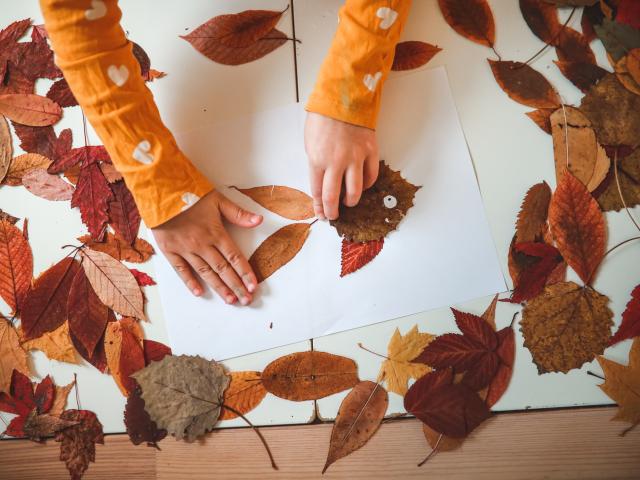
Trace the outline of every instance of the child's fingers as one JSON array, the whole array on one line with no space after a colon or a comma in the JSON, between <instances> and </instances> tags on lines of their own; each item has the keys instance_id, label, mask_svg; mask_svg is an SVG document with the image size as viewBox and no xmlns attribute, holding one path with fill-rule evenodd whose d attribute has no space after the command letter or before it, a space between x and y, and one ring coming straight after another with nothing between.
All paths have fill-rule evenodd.
<instances>
[{"instance_id":1,"label":"child's fingers","mask_svg":"<svg viewBox=\"0 0 640 480\"><path fill-rule=\"evenodd\" d=\"M377 178L379 170L379 156L377 150L374 153L368 156L365 160L363 170L363 181L365 190L371 187L375 182Z\"/></svg>"},{"instance_id":2,"label":"child's fingers","mask_svg":"<svg viewBox=\"0 0 640 480\"><path fill-rule=\"evenodd\" d=\"M325 217L323 208L322 197L322 186L323 182L324 170L318 167L310 166L310 182L311 190L313 201L313 206L315 215L320 219L324 219Z\"/></svg>"},{"instance_id":3,"label":"child's fingers","mask_svg":"<svg viewBox=\"0 0 640 480\"><path fill-rule=\"evenodd\" d=\"M250 303L252 299L251 294L255 289L257 285L257 280L253 271L249 263L226 232L223 231L215 240L217 251L208 252L206 259L210 264L214 265L216 271L224 282L232 289L243 305Z\"/></svg>"},{"instance_id":4,"label":"child's fingers","mask_svg":"<svg viewBox=\"0 0 640 480\"><path fill-rule=\"evenodd\" d=\"M194 272L227 303L232 305L237 299L233 293L225 284L214 270L212 266L201 256L198 254L192 253L187 255L187 259ZM213 247L209 247L209 249L213 249Z\"/></svg>"},{"instance_id":5,"label":"child's fingers","mask_svg":"<svg viewBox=\"0 0 640 480\"><path fill-rule=\"evenodd\" d=\"M202 295L202 288L199 282L196 278L188 262L182 257L176 254L170 253L164 253L167 259L189 290L196 296Z\"/></svg>"},{"instance_id":6,"label":"child's fingers","mask_svg":"<svg viewBox=\"0 0 640 480\"><path fill-rule=\"evenodd\" d=\"M325 173L323 178L322 193L323 210L326 217L330 220L338 219L339 211L339 205L340 195L344 171L340 169L333 170L329 169Z\"/></svg>"},{"instance_id":7,"label":"child's fingers","mask_svg":"<svg viewBox=\"0 0 640 480\"><path fill-rule=\"evenodd\" d=\"M343 200L344 206L353 207L359 202L361 196L363 183L363 166L359 163L352 163L347 169L345 175L346 192Z\"/></svg>"},{"instance_id":8,"label":"child's fingers","mask_svg":"<svg viewBox=\"0 0 640 480\"><path fill-rule=\"evenodd\" d=\"M248 228L258 226L262 220L262 216L243 209L233 202L225 198L220 204L220 210L226 220L235 225Z\"/></svg>"}]
</instances>

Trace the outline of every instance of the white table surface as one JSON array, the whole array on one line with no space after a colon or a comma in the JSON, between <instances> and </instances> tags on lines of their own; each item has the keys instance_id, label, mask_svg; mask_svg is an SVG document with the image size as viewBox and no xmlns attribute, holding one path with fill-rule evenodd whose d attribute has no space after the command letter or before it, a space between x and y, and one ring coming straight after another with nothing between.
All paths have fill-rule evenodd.
<instances>
[{"instance_id":1,"label":"white table surface","mask_svg":"<svg viewBox=\"0 0 640 480\"><path fill-rule=\"evenodd\" d=\"M257 62L237 67L217 65L196 52L186 41L177 38L215 15L253 8L283 9L287 2L271 0L193 0L179 5L171 0L122 0L123 26L132 40L140 43L150 56L152 67L169 75L150 84L166 123L174 133L296 101L292 45L286 45ZM492 52L457 35L444 21L434 0L415 0L403 39L424 40L444 48L426 68L445 65L476 172L495 243L508 284L507 252L514 230L515 218L526 189L543 179L555 186L551 138L523 114L531 110L510 100L497 86L486 61ZM538 375L516 326L516 370L509 390L495 408L503 410L611 403L595 385L600 382L586 375L586 370L600 371L597 365L589 364L568 374ZM21 187L0 187L0 208L18 217L28 217L35 272L39 273L63 256L60 246L71 243L85 231L77 211L64 202L50 202L37 198ZM357 361L361 379L375 379L381 359L356 347L358 342L383 354L396 326L404 333L416 322L421 330L436 333L456 330L449 309L439 309L313 340L313 348L347 356ZM36 376L51 374L58 385L69 382L77 371L82 407L95 411L108 433L123 431L124 399L110 376L102 374L85 362L77 366L49 360L40 351L31 355ZM303 42L297 47L300 94L303 100L309 94L322 58L331 41L341 0L295 0L296 35ZM516 1L492 0L491 4L496 22L497 48L505 59L524 60L542 46L523 21ZM640 263L640 249L632 244L621 248L608 258L594 287L610 297L616 326L636 280L637 269L629 267ZM289 402L270 395L248 416L254 423L264 425L308 422L315 418L314 402ZM308 341L225 361L230 370L260 369L280 355L312 348ZM557 87L566 103L578 103L581 93L561 75L552 62L556 54L550 49L533 64ZM146 337L167 343L165 325L156 288L146 286L148 323L143 323ZM29 16L37 24L43 22L36 0L8 3L0 12L0 27ZM633 227L623 213L608 213L610 246L634 235ZM78 107L66 109L64 119L55 127L57 131L70 126L74 132L74 146L81 146L82 126ZM334 419L345 392L317 401L317 415L323 419ZM517 308L500 302L497 315L498 327L507 325ZM490 297L455 306L479 315L491 301ZM626 362L629 341L606 351L611 359ZM402 397L391 393L388 414L402 411ZM277 28L291 35L290 11L286 13ZM607 66L601 44L591 44L602 66ZM224 152L212 152L212 161L223 165ZM38 92L45 94L51 82L44 80L37 85ZM152 262L134 266L153 275ZM221 426L240 426L241 420L222 421ZM579 14L569 24L579 30ZM19 142L14 143L16 154L20 153ZM0 303L0 313L9 311Z\"/></svg>"}]
</instances>

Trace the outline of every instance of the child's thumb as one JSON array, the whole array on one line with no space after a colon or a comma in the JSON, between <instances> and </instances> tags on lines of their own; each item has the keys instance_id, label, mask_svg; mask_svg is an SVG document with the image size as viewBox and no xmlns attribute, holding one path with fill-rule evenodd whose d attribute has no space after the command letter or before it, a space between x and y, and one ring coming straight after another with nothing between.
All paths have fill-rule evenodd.
<instances>
[{"instance_id":1,"label":"child's thumb","mask_svg":"<svg viewBox=\"0 0 640 480\"><path fill-rule=\"evenodd\" d=\"M253 213L243 209L228 199L224 199L220 206L220 210L224 218L231 223L238 226L247 228L259 225L262 221L262 216Z\"/></svg>"}]
</instances>

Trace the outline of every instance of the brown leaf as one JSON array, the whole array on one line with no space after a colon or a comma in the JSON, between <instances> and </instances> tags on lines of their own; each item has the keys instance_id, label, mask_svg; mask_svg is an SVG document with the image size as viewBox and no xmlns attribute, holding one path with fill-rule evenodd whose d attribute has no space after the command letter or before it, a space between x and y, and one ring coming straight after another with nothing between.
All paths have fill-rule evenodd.
<instances>
[{"instance_id":1,"label":"brown leaf","mask_svg":"<svg viewBox=\"0 0 640 480\"><path fill-rule=\"evenodd\" d=\"M569 106L557 109L551 116L552 133L556 174L556 178L559 183L567 169L592 192L600 185L605 178L610 168L610 161L603 147L597 142L595 133L591 127L591 123L585 115L579 110Z\"/></svg>"},{"instance_id":2,"label":"brown leaf","mask_svg":"<svg viewBox=\"0 0 640 480\"><path fill-rule=\"evenodd\" d=\"M62 430L78 424L78 422L59 418L59 417L48 414L38 414L36 410L33 410L28 416L24 425L23 430L26 437L34 441L41 441L43 437L49 437Z\"/></svg>"},{"instance_id":3,"label":"brown leaf","mask_svg":"<svg viewBox=\"0 0 640 480\"><path fill-rule=\"evenodd\" d=\"M538 125L545 132L550 134L551 132L550 116L555 110L555 108L542 108L530 112L526 112L526 115Z\"/></svg>"},{"instance_id":4,"label":"brown leaf","mask_svg":"<svg viewBox=\"0 0 640 480\"><path fill-rule=\"evenodd\" d=\"M548 44L554 44L562 27L558 19L557 9L552 5L541 0L519 0L520 9L524 19L531 30L539 39Z\"/></svg>"},{"instance_id":5,"label":"brown leaf","mask_svg":"<svg viewBox=\"0 0 640 480\"><path fill-rule=\"evenodd\" d=\"M357 366L354 361L348 358L324 352L312 351L304 351L291 354L278 358L266 366L262 374L262 382L267 391L281 398L294 401L315 400L337 393L358 384Z\"/></svg>"},{"instance_id":6,"label":"brown leaf","mask_svg":"<svg viewBox=\"0 0 640 480\"><path fill-rule=\"evenodd\" d=\"M109 212L109 221L115 232L119 236L129 244L133 244L137 237L141 219L139 212L134 199L131 193L123 181L119 181L110 185L113 193L113 197L108 206Z\"/></svg>"},{"instance_id":7,"label":"brown leaf","mask_svg":"<svg viewBox=\"0 0 640 480\"><path fill-rule=\"evenodd\" d=\"M438 0L439 7L446 21L457 33L474 42L489 47L493 47L495 40L495 28L493 16L490 8L486 0Z\"/></svg>"},{"instance_id":8,"label":"brown leaf","mask_svg":"<svg viewBox=\"0 0 640 480\"><path fill-rule=\"evenodd\" d=\"M632 154L623 158L618 158L617 162L618 178L621 192L627 206L630 208L636 205L640 204L640 149L636 148ZM609 211L613 210L618 211L624 208L615 178L615 173L614 168L611 168L609 174L602 184L606 187L598 192L597 199L599 204L603 211Z\"/></svg>"},{"instance_id":9,"label":"brown leaf","mask_svg":"<svg viewBox=\"0 0 640 480\"><path fill-rule=\"evenodd\" d=\"M615 73L618 80L627 90L635 94L640 95L640 82L636 81L630 73L627 63L628 63L628 58L629 57L625 56L615 63L614 68ZM613 61L612 59L609 60Z\"/></svg>"},{"instance_id":10,"label":"brown leaf","mask_svg":"<svg viewBox=\"0 0 640 480\"><path fill-rule=\"evenodd\" d=\"M626 57L627 59L626 65L629 73L636 83L640 84L640 48L635 48L630 50Z\"/></svg>"},{"instance_id":11,"label":"brown leaf","mask_svg":"<svg viewBox=\"0 0 640 480\"><path fill-rule=\"evenodd\" d=\"M250 257L249 262L256 276L258 282L262 282L294 258L303 246L310 232L310 224L306 223L294 223L281 228L262 242Z\"/></svg>"},{"instance_id":12,"label":"brown leaf","mask_svg":"<svg viewBox=\"0 0 640 480\"><path fill-rule=\"evenodd\" d=\"M403 178L399 172L393 170L381 161L379 167L379 175L373 186L363 192L359 203L354 207L346 207L341 201L339 218L330 222L336 229L339 235L353 242L365 242L373 240L380 240L396 229L413 204L415 195L419 188Z\"/></svg>"},{"instance_id":13,"label":"brown leaf","mask_svg":"<svg viewBox=\"0 0 640 480\"><path fill-rule=\"evenodd\" d=\"M551 108L560 106L560 98L554 88L542 74L538 72L528 65L520 62L488 60L495 78L500 87L504 90L511 99L522 104L535 108Z\"/></svg>"},{"instance_id":14,"label":"brown leaf","mask_svg":"<svg viewBox=\"0 0 640 480\"><path fill-rule=\"evenodd\" d=\"M104 241L100 242L92 240L88 234L77 239L92 250L102 252L107 254L119 261L125 261L133 263L144 263L155 253L153 247L145 240L137 238L132 246L128 244L107 231Z\"/></svg>"},{"instance_id":15,"label":"brown leaf","mask_svg":"<svg viewBox=\"0 0 640 480\"><path fill-rule=\"evenodd\" d=\"M17 186L22 185L22 177L26 174L35 169L45 169L50 165L51 160L39 154L33 153L28 153L17 156L13 159L10 165L3 183L13 186Z\"/></svg>"},{"instance_id":16,"label":"brown leaf","mask_svg":"<svg viewBox=\"0 0 640 480\"><path fill-rule=\"evenodd\" d=\"M30 288L33 272L33 258L31 248L23 233L13 224L6 220L0 220L0 296L8 305L11 310L15 312L21 309L26 295Z\"/></svg>"},{"instance_id":17,"label":"brown leaf","mask_svg":"<svg viewBox=\"0 0 640 480\"><path fill-rule=\"evenodd\" d=\"M604 69L593 63L587 62L565 61L554 61L564 76L568 79L578 88L584 93L587 93L590 88L598 83L608 72Z\"/></svg>"},{"instance_id":18,"label":"brown leaf","mask_svg":"<svg viewBox=\"0 0 640 480\"><path fill-rule=\"evenodd\" d=\"M291 187L272 185L244 189L233 187L240 192L246 195L266 209L283 217L292 220L306 220L314 217L313 202L312 198L305 193Z\"/></svg>"},{"instance_id":19,"label":"brown leaf","mask_svg":"<svg viewBox=\"0 0 640 480\"><path fill-rule=\"evenodd\" d=\"M136 445L146 442L148 446L152 446L159 448L156 443L166 437L167 431L163 429L158 429L156 423L151 420L151 418L144 408L145 403L141 396L142 392L140 386L136 383L136 387L130 395L128 396L124 414L124 422L126 426L126 430L132 443Z\"/></svg>"},{"instance_id":20,"label":"brown leaf","mask_svg":"<svg viewBox=\"0 0 640 480\"><path fill-rule=\"evenodd\" d=\"M16 330L10 322L0 316L0 392L9 392L12 376L14 369L29 377L30 374L27 362L27 355L20 344L18 335Z\"/></svg>"},{"instance_id":21,"label":"brown leaf","mask_svg":"<svg viewBox=\"0 0 640 480\"><path fill-rule=\"evenodd\" d=\"M75 97L71 91L69 86L66 80L62 78L53 83L50 88L46 95L46 97L57 103L59 105L64 108L68 107L77 106L78 103Z\"/></svg>"},{"instance_id":22,"label":"brown leaf","mask_svg":"<svg viewBox=\"0 0 640 480\"><path fill-rule=\"evenodd\" d=\"M105 253L86 248L82 248L81 253L83 259L82 266L90 283L99 299L107 306L121 315L134 317L145 320L142 292L133 275L124 265Z\"/></svg>"},{"instance_id":23,"label":"brown leaf","mask_svg":"<svg viewBox=\"0 0 640 480\"><path fill-rule=\"evenodd\" d=\"M589 45L589 43L583 35L575 30L565 26L559 34L556 44L556 52L560 61L565 62L575 62L596 64L595 56Z\"/></svg>"},{"instance_id":24,"label":"brown leaf","mask_svg":"<svg viewBox=\"0 0 640 480\"><path fill-rule=\"evenodd\" d=\"M18 222L19 218L13 216L6 212L1 209L0 210L0 221L6 221L13 225L14 225Z\"/></svg>"},{"instance_id":25,"label":"brown leaf","mask_svg":"<svg viewBox=\"0 0 640 480\"><path fill-rule=\"evenodd\" d=\"M344 399L340 406L333 426L327 459L322 474L326 471L330 465L365 445L379 427L388 407L388 395L385 389L378 384L370 381L362 381L355 386Z\"/></svg>"},{"instance_id":26,"label":"brown leaf","mask_svg":"<svg viewBox=\"0 0 640 480\"><path fill-rule=\"evenodd\" d=\"M68 322L64 322L61 326L51 332L47 332L37 338L23 342L22 347L26 350L40 350L50 359L75 364L79 363L75 353L75 349L72 343L69 331L69 326Z\"/></svg>"},{"instance_id":27,"label":"brown leaf","mask_svg":"<svg viewBox=\"0 0 640 480\"><path fill-rule=\"evenodd\" d=\"M603 145L624 145L634 148L640 143L640 96L628 91L618 80L614 72L605 76L597 85L593 86L583 98L579 108L590 120L596 133L599 143Z\"/></svg>"},{"instance_id":28,"label":"brown leaf","mask_svg":"<svg viewBox=\"0 0 640 480\"><path fill-rule=\"evenodd\" d=\"M5 178L12 162L13 151L11 134L8 125L6 118L0 114L0 182L2 182Z\"/></svg>"},{"instance_id":29,"label":"brown leaf","mask_svg":"<svg viewBox=\"0 0 640 480\"><path fill-rule=\"evenodd\" d=\"M61 118L62 110L60 106L48 98L33 94L19 94L4 94L0 95L0 114L4 115L13 121L28 126L46 126L54 124Z\"/></svg>"},{"instance_id":30,"label":"brown leaf","mask_svg":"<svg viewBox=\"0 0 640 480\"><path fill-rule=\"evenodd\" d=\"M60 460L64 462L71 475L72 479L79 480L87 469L90 462L95 462L95 443L104 444L103 427L93 412L85 410L77 410L71 409L63 412L59 417L63 420L77 422L79 423L55 434L55 441L61 443L60 448Z\"/></svg>"},{"instance_id":31,"label":"brown leaf","mask_svg":"<svg viewBox=\"0 0 640 480\"><path fill-rule=\"evenodd\" d=\"M40 168L36 168L23 175L22 182L26 189L33 194L44 199L52 201L64 201L71 200L75 190L73 186L65 181L57 175L49 174L46 169Z\"/></svg>"},{"instance_id":32,"label":"brown leaf","mask_svg":"<svg viewBox=\"0 0 640 480\"><path fill-rule=\"evenodd\" d=\"M225 404L244 415L259 405L266 395L267 391L261 381L261 373L257 371L240 371L230 373L230 383L224 393L224 405L220 416L220 420L227 420L235 418L238 416L234 411L224 408Z\"/></svg>"},{"instance_id":33,"label":"brown leaf","mask_svg":"<svg viewBox=\"0 0 640 480\"><path fill-rule=\"evenodd\" d=\"M595 356L603 352L611 333L613 312L608 308L609 298L588 287L582 287L572 282L563 282L546 287L543 293L526 304L520 324L524 339L524 346L529 349L540 374L548 372L567 372L572 369L579 368L585 363L593 360Z\"/></svg>"},{"instance_id":34,"label":"brown leaf","mask_svg":"<svg viewBox=\"0 0 640 480\"><path fill-rule=\"evenodd\" d=\"M589 284L605 253L606 241L606 232L604 218L597 203L581 182L570 173L566 171L552 197L549 209L549 218L550 228L558 249L569 266L574 269L585 284Z\"/></svg>"},{"instance_id":35,"label":"brown leaf","mask_svg":"<svg viewBox=\"0 0 640 480\"><path fill-rule=\"evenodd\" d=\"M396 45L393 63L391 69L395 71L402 71L415 69L425 65L438 53L442 50L440 47L421 41L406 41L400 42Z\"/></svg>"},{"instance_id":36,"label":"brown leaf","mask_svg":"<svg viewBox=\"0 0 640 480\"><path fill-rule=\"evenodd\" d=\"M547 229L547 221L549 204L551 199L551 190L546 182L542 182L534 185L527 191L517 217L515 243L530 242L534 242L542 239Z\"/></svg>"}]
</instances>

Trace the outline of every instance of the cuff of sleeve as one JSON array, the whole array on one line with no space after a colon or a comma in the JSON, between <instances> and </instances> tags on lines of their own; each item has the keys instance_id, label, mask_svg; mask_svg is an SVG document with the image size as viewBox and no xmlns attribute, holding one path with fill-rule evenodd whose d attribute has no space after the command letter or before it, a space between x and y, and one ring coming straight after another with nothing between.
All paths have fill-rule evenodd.
<instances>
[{"instance_id":1,"label":"cuff of sleeve","mask_svg":"<svg viewBox=\"0 0 640 480\"><path fill-rule=\"evenodd\" d=\"M305 107L306 111L316 113L341 121L375 130L377 124L378 112L378 108L372 108L358 109L345 106L342 102L337 102L317 92L313 92L309 98Z\"/></svg>"}]
</instances>

